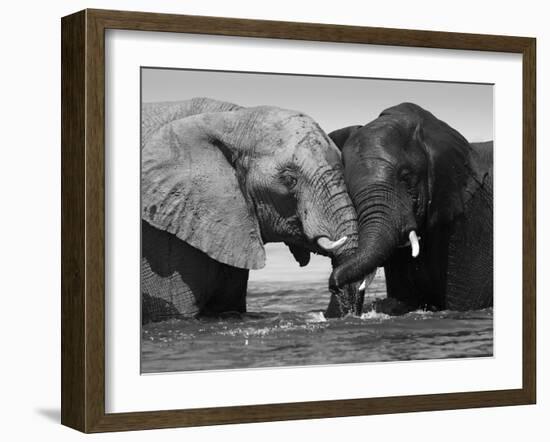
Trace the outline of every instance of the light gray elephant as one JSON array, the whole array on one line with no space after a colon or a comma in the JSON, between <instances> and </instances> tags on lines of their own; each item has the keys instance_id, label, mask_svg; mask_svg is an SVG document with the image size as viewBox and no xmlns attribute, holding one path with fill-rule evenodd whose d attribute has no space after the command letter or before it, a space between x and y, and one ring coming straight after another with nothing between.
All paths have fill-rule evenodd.
<instances>
[{"instance_id":1,"label":"light gray elephant","mask_svg":"<svg viewBox=\"0 0 550 442\"><path fill-rule=\"evenodd\" d=\"M261 269L265 264L264 243L285 242L301 267L308 264L311 252L331 256L334 267L353 254L357 246L357 225L356 214L345 186L339 151L330 139L311 118L299 112L268 106L248 108L205 98L196 98L188 101L144 104L142 110L142 262L142 323L170 318L246 311L246 294L249 269ZM350 285L346 290L355 292L355 285Z\"/></svg>"}]
</instances>

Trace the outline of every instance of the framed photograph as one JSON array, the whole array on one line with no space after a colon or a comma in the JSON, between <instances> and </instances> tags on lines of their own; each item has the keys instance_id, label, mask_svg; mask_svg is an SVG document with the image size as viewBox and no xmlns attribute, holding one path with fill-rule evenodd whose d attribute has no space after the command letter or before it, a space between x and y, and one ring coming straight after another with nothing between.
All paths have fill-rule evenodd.
<instances>
[{"instance_id":1,"label":"framed photograph","mask_svg":"<svg viewBox=\"0 0 550 442\"><path fill-rule=\"evenodd\" d=\"M87 10L62 18L62 423L84 432L97 432L530 404L536 401L535 300L535 177L535 38L98 10Z\"/></svg>"}]
</instances>

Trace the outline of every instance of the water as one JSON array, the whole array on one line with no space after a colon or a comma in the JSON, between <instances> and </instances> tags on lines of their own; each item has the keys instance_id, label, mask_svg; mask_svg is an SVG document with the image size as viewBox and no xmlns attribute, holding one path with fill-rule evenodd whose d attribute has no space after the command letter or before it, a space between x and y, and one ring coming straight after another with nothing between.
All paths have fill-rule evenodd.
<instances>
[{"instance_id":1,"label":"water","mask_svg":"<svg viewBox=\"0 0 550 442\"><path fill-rule=\"evenodd\" d=\"M273 268L263 277L256 277L250 281L247 303L249 313L218 319L176 320L145 325L142 330L142 373L158 372L312 365L426 359L493 356L493 309L467 312L428 312L420 311L393 317L367 310L362 316L326 320L322 312L327 308L329 299L326 270L301 275L300 280L295 280L284 270L287 282L273 282ZM379 273L369 288L366 304L385 295L384 273Z\"/></svg>"}]
</instances>

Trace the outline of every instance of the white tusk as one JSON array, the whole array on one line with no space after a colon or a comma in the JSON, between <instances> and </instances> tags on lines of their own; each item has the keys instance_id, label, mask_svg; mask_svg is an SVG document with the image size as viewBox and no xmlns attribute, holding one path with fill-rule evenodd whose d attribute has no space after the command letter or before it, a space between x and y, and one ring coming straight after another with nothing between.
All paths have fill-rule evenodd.
<instances>
[{"instance_id":1,"label":"white tusk","mask_svg":"<svg viewBox=\"0 0 550 442\"><path fill-rule=\"evenodd\" d=\"M412 257L415 258L418 256L420 249L418 238L415 231L413 229L409 234L409 239L412 249Z\"/></svg>"},{"instance_id":2,"label":"white tusk","mask_svg":"<svg viewBox=\"0 0 550 442\"><path fill-rule=\"evenodd\" d=\"M360 286L359 287L359 291L364 291L366 287L366 280L363 280Z\"/></svg>"},{"instance_id":3,"label":"white tusk","mask_svg":"<svg viewBox=\"0 0 550 442\"><path fill-rule=\"evenodd\" d=\"M319 246L325 250L329 251L337 248L341 246L346 242L348 236L344 236L338 240L334 242L330 240L326 237L322 237L318 238L317 243Z\"/></svg>"}]
</instances>

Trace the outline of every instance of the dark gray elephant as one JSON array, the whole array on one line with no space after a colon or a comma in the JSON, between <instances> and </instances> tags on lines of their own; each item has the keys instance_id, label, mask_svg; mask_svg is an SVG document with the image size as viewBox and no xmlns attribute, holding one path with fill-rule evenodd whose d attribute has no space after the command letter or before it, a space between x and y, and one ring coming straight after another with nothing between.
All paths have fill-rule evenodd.
<instances>
[{"instance_id":1,"label":"dark gray elephant","mask_svg":"<svg viewBox=\"0 0 550 442\"><path fill-rule=\"evenodd\" d=\"M330 139L311 118L299 112L266 106L250 108L203 98L183 102L144 104L142 113L142 322L171 318L246 311L246 293L249 270L262 268L265 263L264 243L285 242L300 265L307 265L311 252L331 256L335 266L357 250L357 217L345 187L339 151ZM353 298L354 285L345 290Z\"/></svg>"},{"instance_id":2,"label":"dark gray elephant","mask_svg":"<svg viewBox=\"0 0 550 442\"><path fill-rule=\"evenodd\" d=\"M426 110L414 104L404 103L382 111L378 118L364 126L352 126L332 132L330 136L341 149L345 172L345 179L358 214L359 234L358 254L333 270L329 284L333 291L346 284L362 279L384 265L388 299L377 303L377 310L392 313L400 313L420 308L462 310L483 308L493 305L493 241L492 142L471 144L458 132Z\"/></svg>"}]
</instances>

